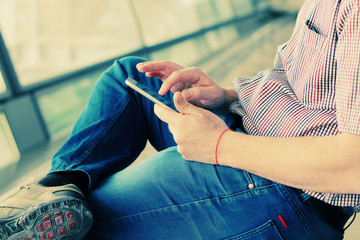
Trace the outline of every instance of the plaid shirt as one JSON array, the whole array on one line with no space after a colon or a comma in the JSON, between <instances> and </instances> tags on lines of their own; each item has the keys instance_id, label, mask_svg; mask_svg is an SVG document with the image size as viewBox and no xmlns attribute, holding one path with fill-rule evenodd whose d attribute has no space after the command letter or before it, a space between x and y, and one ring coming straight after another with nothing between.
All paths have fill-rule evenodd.
<instances>
[{"instance_id":1,"label":"plaid shirt","mask_svg":"<svg viewBox=\"0 0 360 240\"><path fill-rule=\"evenodd\" d=\"M242 116L244 126L249 134L273 137L291 137L336 135L343 132L360 136L360 13L359 0L307 0L300 11L293 34L289 41L279 47L273 68L260 73L252 79L238 78L233 81L240 100L231 105L230 110ZM310 195L333 205L355 207L360 205L360 195L320 193L305 191Z\"/></svg>"}]
</instances>

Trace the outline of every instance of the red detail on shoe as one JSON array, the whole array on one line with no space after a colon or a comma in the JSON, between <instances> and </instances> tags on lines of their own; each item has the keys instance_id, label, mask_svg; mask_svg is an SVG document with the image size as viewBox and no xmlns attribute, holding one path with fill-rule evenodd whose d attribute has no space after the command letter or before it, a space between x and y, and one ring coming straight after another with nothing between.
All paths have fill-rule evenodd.
<instances>
[{"instance_id":1,"label":"red detail on shoe","mask_svg":"<svg viewBox=\"0 0 360 240\"><path fill-rule=\"evenodd\" d=\"M58 212L54 212L55 217L56 216L61 214L63 212L59 211Z\"/></svg>"},{"instance_id":2,"label":"red detail on shoe","mask_svg":"<svg viewBox=\"0 0 360 240\"><path fill-rule=\"evenodd\" d=\"M70 231L74 229L77 225L77 221L76 220L71 222L68 224L68 227Z\"/></svg>"},{"instance_id":3,"label":"red detail on shoe","mask_svg":"<svg viewBox=\"0 0 360 240\"><path fill-rule=\"evenodd\" d=\"M32 212L29 217L29 219L34 219L36 217L36 213Z\"/></svg>"},{"instance_id":4,"label":"red detail on shoe","mask_svg":"<svg viewBox=\"0 0 360 240\"><path fill-rule=\"evenodd\" d=\"M42 227L40 223L37 227L39 232L42 232L42 230L43 232Z\"/></svg>"},{"instance_id":5,"label":"red detail on shoe","mask_svg":"<svg viewBox=\"0 0 360 240\"><path fill-rule=\"evenodd\" d=\"M46 239L45 238L44 234L40 234L40 238L42 239Z\"/></svg>"},{"instance_id":6,"label":"red detail on shoe","mask_svg":"<svg viewBox=\"0 0 360 240\"><path fill-rule=\"evenodd\" d=\"M41 219L44 221L50 219L50 215L46 215L48 216L45 216Z\"/></svg>"},{"instance_id":7,"label":"red detail on shoe","mask_svg":"<svg viewBox=\"0 0 360 240\"><path fill-rule=\"evenodd\" d=\"M66 233L66 231L65 226L63 226L57 229L58 235L62 235Z\"/></svg>"},{"instance_id":8,"label":"red detail on shoe","mask_svg":"<svg viewBox=\"0 0 360 240\"><path fill-rule=\"evenodd\" d=\"M282 215L279 214L278 217L286 229L288 228L288 224L287 224L282 216Z\"/></svg>"},{"instance_id":9,"label":"red detail on shoe","mask_svg":"<svg viewBox=\"0 0 360 240\"><path fill-rule=\"evenodd\" d=\"M52 228L52 225L50 220L43 223L44 230L48 230Z\"/></svg>"},{"instance_id":10,"label":"red detail on shoe","mask_svg":"<svg viewBox=\"0 0 360 240\"><path fill-rule=\"evenodd\" d=\"M55 222L56 226L60 225L64 223L63 218L62 216L59 216L55 218Z\"/></svg>"},{"instance_id":11,"label":"red detail on shoe","mask_svg":"<svg viewBox=\"0 0 360 240\"><path fill-rule=\"evenodd\" d=\"M55 238L55 235L53 231L49 231L51 232L47 232L46 235L47 239L51 239Z\"/></svg>"},{"instance_id":12,"label":"red detail on shoe","mask_svg":"<svg viewBox=\"0 0 360 240\"><path fill-rule=\"evenodd\" d=\"M69 211L65 213L66 217L66 218L68 221L74 219L75 217L75 215L71 212Z\"/></svg>"},{"instance_id":13,"label":"red detail on shoe","mask_svg":"<svg viewBox=\"0 0 360 240\"><path fill-rule=\"evenodd\" d=\"M36 238L35 237L35 235L31 235L24 237L18 240L28 240Z\"/></svg>"}]
</instances>

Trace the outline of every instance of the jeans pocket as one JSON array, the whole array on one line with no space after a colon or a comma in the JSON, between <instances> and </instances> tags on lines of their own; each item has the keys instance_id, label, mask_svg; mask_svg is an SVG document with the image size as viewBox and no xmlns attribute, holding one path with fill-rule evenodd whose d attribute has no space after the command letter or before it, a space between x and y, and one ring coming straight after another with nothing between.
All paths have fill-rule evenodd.
<instances>
[{"instance_id":1,"label":"jeans pocket","mask_svg":"<svg viewBox=\"0 0 360 240\"><path fill-rule=\"evenodd\" d=\"M269 221L262 225L253 229L235 236L228 238L227 238L223 240L283 240L275 225L272 220L269 220Z\"/></svg>"}]
</instances>

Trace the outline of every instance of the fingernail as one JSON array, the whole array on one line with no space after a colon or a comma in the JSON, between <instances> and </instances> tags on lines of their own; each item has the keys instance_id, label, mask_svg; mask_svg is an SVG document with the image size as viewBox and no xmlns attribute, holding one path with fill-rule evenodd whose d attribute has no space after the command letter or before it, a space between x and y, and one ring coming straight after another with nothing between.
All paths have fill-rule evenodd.
<instances>
[{"instance_id":1,"label":"fingernail","mask_svg":"<svg viewBox=\"0 0 360 240\"><path fill-rule=\"evenodd\" d=\"M145 64L145 62L140 62L142 63L139 63L135 66L138 67L139 67Z\"/></svg>"},{"instance_id":2,"label":"fingernail","mask_svg":"<svg viewBox=\"0 0 360 240\"><path fill-rule=\"evenodd\" d=\"M178 94L180 95L178 99L178 103L181 104L183 104L185 101L184 96L183 98L182 94Z\"/></svg>"},{"instance_id":3,"label":"fingernail","mask_svg":"<svg viewBox=\"0 0 360 240\"><path fill-rule=\"evenodd\" d=\"M183 97L187 100L191 99L191 93L188 91L183 91L182 93Z\"/></svg>"}]
</instances>

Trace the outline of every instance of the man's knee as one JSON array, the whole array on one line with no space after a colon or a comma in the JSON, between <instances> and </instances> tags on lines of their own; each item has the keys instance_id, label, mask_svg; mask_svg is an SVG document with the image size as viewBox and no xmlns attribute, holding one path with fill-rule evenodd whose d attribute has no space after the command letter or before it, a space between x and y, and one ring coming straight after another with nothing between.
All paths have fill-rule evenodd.
<instances>
[{"instance_id":1,"label":"man's knee","mask_svg":"<svg viewBox=\"0 0 360 240\"><path fill-rule=\"evenodd\" d=\"M97 84L97 87L104 85L108 88L111 88L115 86L119 83L124 86L125 86L125 80L129 77L136 78L134 79L139 79L138 75L142 75L146 76L142 73L138 72L136 66L138 63L146 61L145 59L139 57L135 57L131 56L132 57L125 57L115 60L113 64L106 70L104 71Z\"/></svg>"},{"instance_id":2,"label":"man's knee","mask_svg":"<svg viewBox=\"0 0 360 240\"><path fill-rule=\"evenodd\" d=\"M139 63L146 61L145 59L139 57L133 56L127 56L129 57L124 57L119 59L115 61L113 66L115 67L114 71L119 72L120 70L120 74L127 75L122 77L126 78L128 77L137 78L136 75L143 74L137 71L136 65Z\"/></svg>"},{"instance_id":3,"label":"man's knee","mask_svg":"<svg viewBox=\"0 0 360 240\"><path fill-rule=\"evenodd\" d=\"M128 57L124 57L116 60L116 62L125 67L130 66L132 67L137 65L138 63L148 61L145 59L140 57L134 56L126 56Z\"/></svg>"}]
</instances>

